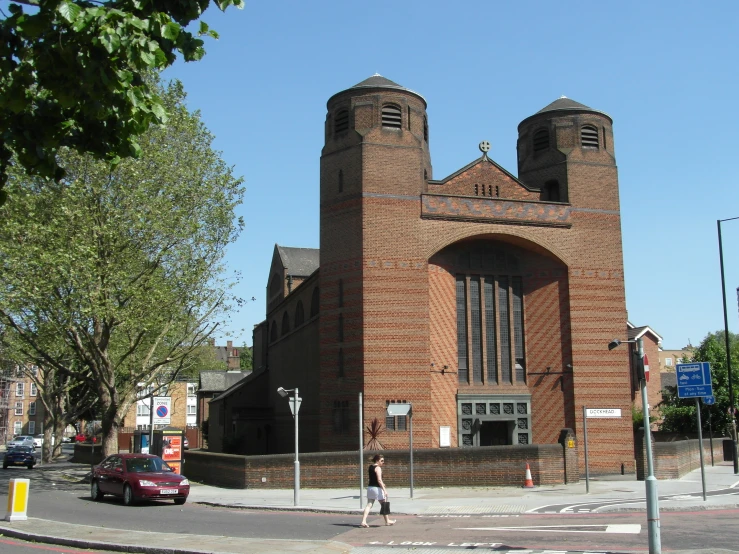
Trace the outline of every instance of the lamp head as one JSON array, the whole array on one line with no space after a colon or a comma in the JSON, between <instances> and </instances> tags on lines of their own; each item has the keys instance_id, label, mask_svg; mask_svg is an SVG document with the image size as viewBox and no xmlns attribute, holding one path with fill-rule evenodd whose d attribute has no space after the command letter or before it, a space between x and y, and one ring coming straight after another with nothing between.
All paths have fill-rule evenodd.
<instances>
[{"instance_id":1,"label":"lamp head","mask_svg":"<svg viewBox=\"0 0 739 554\"><path fill-rule=\"evenodd\" d=\"M278 394L283 398L288 396L288 392L282 387L279 387L277 390Z\"/></svg>"},{"instance_id":2,"label":"lamp head","mask_svg":"<svg viewBox=\"0 0 739 554\"><path fill-rule=\"evenodd\" d=\"M608 345L608 349L611 350L612 350L617 347L622 343L622 341L618 339L613 339Z\"/></svg>"}]
</instances>

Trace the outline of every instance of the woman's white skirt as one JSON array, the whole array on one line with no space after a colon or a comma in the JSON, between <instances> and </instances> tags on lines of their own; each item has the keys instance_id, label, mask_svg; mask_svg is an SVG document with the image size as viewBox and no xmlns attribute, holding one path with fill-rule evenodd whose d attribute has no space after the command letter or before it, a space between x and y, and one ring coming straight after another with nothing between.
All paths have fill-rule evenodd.
<instances>
[{"instance_id":1,"label":"woman's white skirt","mask_svg":"<svg viewBox=\"0 0 739 554\"><path fill-rule=\"evenodd\" d=\"M367 488L367 500L377 500L382 501L386 500L384 492L382 488L372 486Z\"/></svg>"}]
</instances>

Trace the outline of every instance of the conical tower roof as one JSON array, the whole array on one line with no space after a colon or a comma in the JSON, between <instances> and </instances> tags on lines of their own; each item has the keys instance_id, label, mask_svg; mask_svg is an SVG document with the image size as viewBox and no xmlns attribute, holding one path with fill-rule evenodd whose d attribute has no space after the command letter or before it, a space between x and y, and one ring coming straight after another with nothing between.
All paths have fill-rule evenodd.
<instances>
[{"instance_id":1,"label":"conical tower roof","mask_svg":"<svg viewBox=\"0 0 739 554\"><path fill-rule=\"evenodd\" d=\"M394 82L376 73L368 78L345 90L335 94L329 99L328 104L337 96L345 93L349 91L378 89L379 90L395 90L410 93L418 97L426 104L425 99L421 95Z\"/></svg>"},{"instance_id":2,"label":"conical tower roof","mask_svg":"<svg viewBox=\"0 0 739 554\"><path fill-rule=\"evenodd\" d=\"M533 115L526 118L519 124L519 128L530 119L543 114L552 114L556 112L566 113L587 112L598 114L607 117L612 123L612 118L606 113L589 107L565 96L562 96L544 107Z\"/></svg>"}]
</instances>

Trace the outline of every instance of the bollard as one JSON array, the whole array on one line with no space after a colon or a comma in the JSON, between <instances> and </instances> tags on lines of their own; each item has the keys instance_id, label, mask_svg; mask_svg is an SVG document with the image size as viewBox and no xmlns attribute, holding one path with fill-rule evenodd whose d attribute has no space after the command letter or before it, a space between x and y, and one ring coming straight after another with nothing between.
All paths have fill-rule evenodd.
<instances>
[{"instance_id":1,"label":"bollard","mask_svg":"<svg viewBox=\"0 0 739 554\"><path fill-rule=\"evenodd\" d=\"M5 517L5 521L20 521L28 519L27 514L28 498L30 486L30 480L23 478L9 479L8 498L7 513Z\"/></svg>"}]
</instances>

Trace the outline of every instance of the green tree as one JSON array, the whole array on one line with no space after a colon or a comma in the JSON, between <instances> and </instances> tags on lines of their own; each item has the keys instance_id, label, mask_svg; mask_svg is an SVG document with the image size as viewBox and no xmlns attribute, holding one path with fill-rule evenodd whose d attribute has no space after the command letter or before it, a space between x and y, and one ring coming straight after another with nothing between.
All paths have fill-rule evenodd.
<instances>
[{"instance_id":1,"label":"green tree","mask_svg":"<svg viewBox=\"0 0 739 554\"><path fill-rule=\"evenodd\" d=\"M240 363L240 367L241 371L253 371L253 353L251 348L244 344L239 351L240 356L239 357Z\"/></svg>"},{"instance_id":2,"label":"green tree","mask_svg":"<svg viewBox=\"0 0 739 554\"><path fill-rule=\"evenodd\" d=\"M0 322L47 367L64 374L79 376L88 371L98 399L106 454L116 450L117 429L144 386L174 379L193 363L193 359L230 308L228 288L232 283L223 275L223 258L227 245L234 241L244 225L233 213L243 196L241 182L211 146L212 138L197 114L187 112L182 84L176 82L158 91L171 118L166 126L152 126L140 139L143 150L140 159L126 159L113 169L107 164L71 150L59 151L69 173L59 182L30 177L21 171L14 171L7 185L15 200L0 207ZM45 341L39 340L39 330L59 336L67 348L62 356L45 347Z\"/></svg>"},{"instance_id":3,"label":"green tree","mask_svg":"<svg viewBox=\"0 0 739 554\"><path fill-rule=\"evenodd\" d=\"M0 206L5 201L9 165L14 157L30 174L59 179L64 176L64 162L56 155L63 146L115 163L121 158L140 155L141 148L136 139L152 123L166 123L167 109L156 89L145 77L151 70L160 71L173 64L179 52L186 61L199 60L204 54L202 36L219 37L202 21L195 35L185 27L198 19L212 2L207 0L11 0L6 13L1 10L0 31ZM243 7L244 0L211 0L223 11L229 6Z\"/></svg>"},{"instance_id":4,"label":"green tree","mask_svg":"<svg viewBox=\"0 0 739 554\"><path fill-rule=\"evenodd\" d=\"M701 419L704 429L708 428L709 410L713 428L728 433L732 432L732 426L728 411L730 404L729 400L728 377L726 359L725 336L724 331L717 331L706 336L694 353L692 361L710 362L711 374L715 404L709 407L700 402L701 410ZM681 399L677 397L677 391L675 387L668 387L663 393L663 401L660 407L663 418L661 430L679 433L692 433L697 432L695 399ZM739 336L729 332L732 374L732 382L735 400L739 389Z\"/></svg>"}]
</instances>

